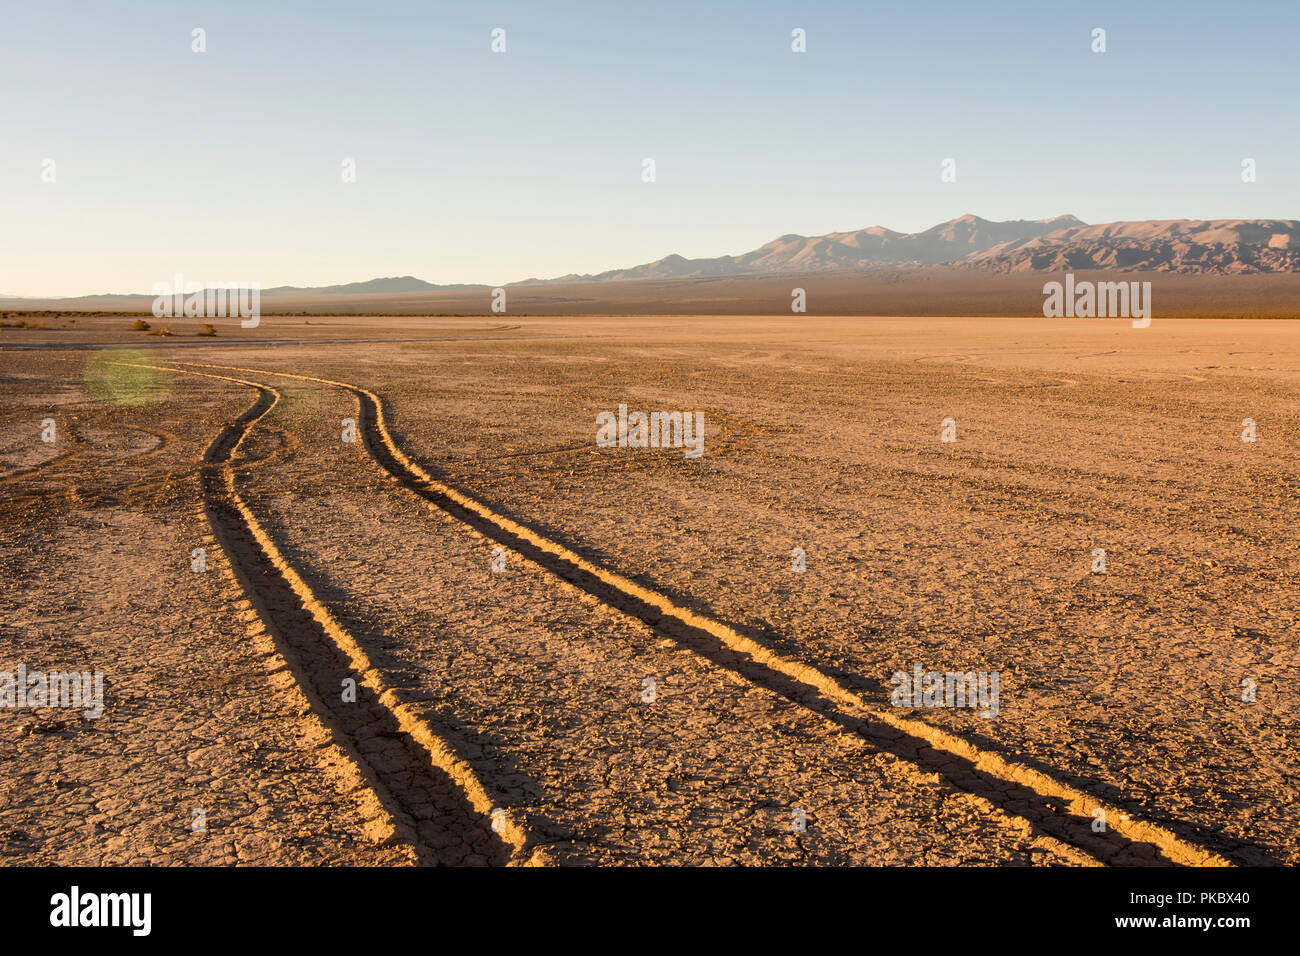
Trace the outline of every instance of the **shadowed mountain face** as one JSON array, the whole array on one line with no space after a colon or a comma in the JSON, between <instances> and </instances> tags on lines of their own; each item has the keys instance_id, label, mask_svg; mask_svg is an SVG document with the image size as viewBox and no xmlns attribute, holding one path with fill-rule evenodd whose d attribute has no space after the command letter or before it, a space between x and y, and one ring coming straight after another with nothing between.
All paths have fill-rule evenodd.
<instances>
[{"instance_id":1,"label":"shadowed mountain face","mask_svg":"<svg viewBox=\"0 0 1300 956\"><path fill-rule=\"evenodd\" d=\"M1002 272L1072 269L1143 270L1215 274L1300 271L1300 222L1288 220L1183 220L1124 222L1090 226L1069 215L1046 220L994 222L968 214L919 233L905 234L879 227L815 237L785 235L747 254L690 260L675 254L641 266L588 276L568 275L550 282L791 274L845 270L866 270L905 265L959 265Z\"/></svg>"},{"instance_id":2,"label":"shadowed mountain face","mask_svg":"<svg viewBox=\"0 0 1300 956\"><path fill-rule=\"evenodd\" d=\"M965 265L1001 272L1071 269L1144 270L1185 273L1228 274L1300 271L1300 222L1292 220L1175 220L1165 221L1123 222L1092 226L1081 224L1034 238L1010 241L965 259Z\"/></svg>"}]
</instances>

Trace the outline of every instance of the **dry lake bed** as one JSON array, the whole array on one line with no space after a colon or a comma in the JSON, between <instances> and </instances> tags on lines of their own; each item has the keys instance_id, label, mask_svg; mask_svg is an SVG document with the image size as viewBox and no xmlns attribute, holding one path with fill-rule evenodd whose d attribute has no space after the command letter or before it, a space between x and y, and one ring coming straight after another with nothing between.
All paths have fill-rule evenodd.
<instances>
[{"instance_id":1,"label":"dry lake bed","mask_svg":"<svg viewBox=\"0 0 1300 956\"><path fill-rule=\"evenodd\" d=\"M1145 330L1121 320L778 317L266 317L251 331L227 320L208 338L178 320L168 337L128 331L128 317L66 317L0 331L0 569L0 861L10 864L1062 864L1300 864L1299 698L1300 321L1157 319Z\"/></svg>"}]
</instances>

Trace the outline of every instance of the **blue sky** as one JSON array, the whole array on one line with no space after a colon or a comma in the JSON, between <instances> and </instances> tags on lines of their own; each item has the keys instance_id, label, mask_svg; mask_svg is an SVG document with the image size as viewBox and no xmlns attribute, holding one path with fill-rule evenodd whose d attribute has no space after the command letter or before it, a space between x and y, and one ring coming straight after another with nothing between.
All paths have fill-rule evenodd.
<instances>
[{"instance_id":1,"label":"blue sky","mask_svg":"<svg viewBox=\"0 0 1300 956\"><path fill-rule=\"evenodd\" d=\"M148 289L178 272L191 280L316 285L409 273L431 281L499 283L637 264L671 253L699 256L744 252L784 233L818 234L877 225L912 232L970 211L993 220L1074 214L1089 222L1157 218L1300 218L1300 125L1296 121L1300 3L1098 2L692 3L122 2L47 2L0 8L0 293L64 295ZM1258 182L1241 183L1242 158L1257 160ZM1094 27L1107 29L1107 53L1090 52ZM957 160L957 183L940 182L940 162ZM790 52L794 27L807 30L807 53ZM494 27L506 29L507 53L489 50ZM207 53L191 52L193 28L206 30ZM343 158L356 159L357 182L341 182ZM657 182L641 182L641 161L656 161ZM46 158L55 160L55 183L40 181Z\"/></svg>"}]
</instances>

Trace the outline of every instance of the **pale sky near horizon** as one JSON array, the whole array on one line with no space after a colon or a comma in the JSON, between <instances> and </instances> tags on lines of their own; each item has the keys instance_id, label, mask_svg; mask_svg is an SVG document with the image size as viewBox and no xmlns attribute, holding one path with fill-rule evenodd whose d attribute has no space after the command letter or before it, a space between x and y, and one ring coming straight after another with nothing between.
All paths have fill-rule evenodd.
<instances>
[{"instance_id":1,"label":"pale sky near horizon","mask_svg":"<svg viewBox=\"0 0 1300 956\"><path fill-rule=\"evenodd\" d=\"M8 2L0 16L0 294L53 296L148 291L179 272L191 281L316 286L408 274L436 283L500 283L636 265L674 252L689 257L743 253L785 233L813 235L877 225L913 232L969 212L991 219L1036 219L1071 213L1088 222L1183 218L1300 218L1300 128L1296 120L1300 2L1151 2L665 3L151 2ZM791 29L806 29L807 53L791 52ZM940 182L940 163L956 159L957 182ZM1091 52L1094 27L1106 29L1107 53ZM1256 159L1258 182L1240 181L1245 157ZM506 30L506 53L489 49L495 27ZM642 159L655 159L657 182L642 182ZM357 182L342 183L343 159L356 160ZM205 29L207 53L190 50L195 27ZM54 160L55 182L41 181L46 159Z\"/></svg>"}]
</instances>

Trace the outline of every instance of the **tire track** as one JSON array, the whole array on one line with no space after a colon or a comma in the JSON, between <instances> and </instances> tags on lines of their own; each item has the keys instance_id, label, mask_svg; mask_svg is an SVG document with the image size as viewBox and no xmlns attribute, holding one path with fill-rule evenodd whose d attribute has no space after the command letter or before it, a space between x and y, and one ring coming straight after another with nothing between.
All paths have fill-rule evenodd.
<instances>
[{"instance_id":1,"label":"tire track","mask_svg":"<svg viewBox=\"0 0 1300 956\"><path fill-rule=\"evenodd\" d=\"M68 464L72 459L88 454L97 443L72 426L64 424L63 429L72 433L73 447L37 464L0 473L0 483L19 481L45 469ZM98 456L98 460L118 462L131 462L150 459L168 449L177 440L177 436L170 432L150 429L134 425L121 429L92 429L114 433L127 433L134 431L157 439L157 444L138 452L128 452L117 454L105 454ZM186 473L192 474L196 469Z\"/></svg>"},{"instance_id":2,"label":"tire track","mask_svg":"<svg viewBox=\"0 0 1300 956\"><path fill-rule=\"evenodd\" d=\"M13 493L5 496L6 504L27 506L47 501L53 494L66 501L69 507L89 508L135 504L144 499L161 497L175 491L182 483L201 475L205 466L202 462L196 466L161 472L149 476L114 482L97 481L80 484L73 483L54 490L46 487L36 491ZM231 462L230 466L237 475L246 475L263 465L289 457L297 443L291 435L276 429L263 429L274 435L277 443L270 451L256 456L241 452L240 460ZM83 450L75 450L45 464L52 465L73 455L81 455ZM112 459L118 461L132 461L156 452L152 451L141 455ZM50 477L61 480L66 477L56 471Z\"/></svg>"},{"instance_id":3,"label":"tire track","mask_svg":"<svg viewBox=\"0 0 1300 956\"><path fill-rule=\"evenodd\" d=\"M16 482L48 469L65 464L86 452L89 443L72 424L64 424L60 426L66 434L71 434L71 447L35 464L27 466L18 466L0 474L0 484Z\"/></svg>"},{"instance_id":4,"label":"tire track","mask_svg":"<svg viewBox=\"0 0 1300 956\"><path fill-rule=\"evenodd\" d=\"M530 845L524 830L497 807L471 769L383 680L367 655L294 570L235 489L234 458L251 429L280 401L280 393L268 385L236 378L175 368L166 370L234 383L258 390L258 400L235 421L226 426L205 452L201 480L206 514L240 584L315 711L353 762L422 864L463 863L468 855L489 863L536 862L524 856ZM346 679L355 680L355 702L343 702L342 688Z\"/></svg>"},{"instance_id":5,"label":"tire track","mask_svg":"<svg viewBox=\"0 0 1300 956\"><path fill-rule=\"evenodd\" d=\"M220 595L228 601L237 618L249 622L244 634L259 655L272 686L288 696L294 706L309 714L331 739L327 745L332 752L318 764L337 792L352 798L364 821L363 836L380 845L398 844L405 851L411 864L419 863L411 839L406 839L402 823L396 819L381 799L364 762L346 740L341 738L321 716L323 709L311 687L304 685L292 668L277 637L268 630L265 621L249 597L236 568L221 549L218 539L210 533L200 538L198 543L214 557L209 567L218 571L221 578ZM205 502L201 498L194 517L201 523L207 516Z\"/></svg>"},{"instance_id":6,"label":"tire track","mask_svg":"<svg viewBox=\"0 0 1300 956\"><path fill-rule=\"evenodd\" d=\"M782 656L727 625L679 605L666 596L593 563L565 546L443 483L405 455L390 436L379 395L346 382L266 370L190 363L199 366L324 383L350 392L357 398L364 448L396 483L521 557L592 594L609 607L642 620L661 633L748 680L793 700L869 740L874 746L940 774L954 784L1029 822L1035 828L1111 864L1229 866L1232 862L1156 824L1136 818L1068 784L924 722L882 710L820 670ZM1097 810L1104 814L1105 831L1092 832Z\"/></svg>"},{"instance_id":7,"label":"tire track","mask_svg":"<svg viewBox=\"0 0 1300 956\"><path fill-rule=\"evenodd\" d=\"M145 460L162 452L173 444L177 436L170 432L150 429L137 425L121 427L82 426L82 443L96 450L109 443L109 439L89 437L89 433L97 433L102 436L107 435L113 438L125 435L129 438L131 431L157 439L155 445L138 451L127 450L115 452L109 449L103 450L99 457L103 460L117 462L137 460Z\"/></svg>"},{"instance_id":8,"label":"tire track","mask_svg":"<svg viewBox=\"0 0 1300 956\"><path fill-rule=\"evenodd\" d=\"M74 448L67 451L61 452L46 460L30 466L20 466L0 474L0 484L14 482L24 479L57 465L64 464L84 452L82 448Z\"/></svg>"}]
</instances>

